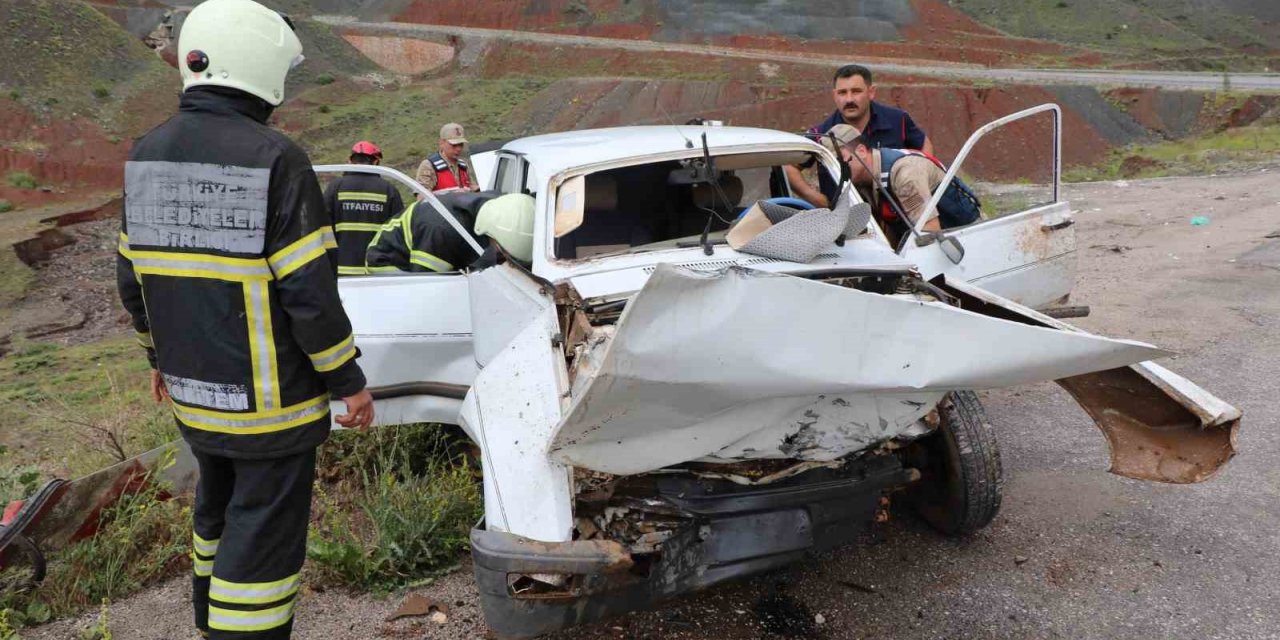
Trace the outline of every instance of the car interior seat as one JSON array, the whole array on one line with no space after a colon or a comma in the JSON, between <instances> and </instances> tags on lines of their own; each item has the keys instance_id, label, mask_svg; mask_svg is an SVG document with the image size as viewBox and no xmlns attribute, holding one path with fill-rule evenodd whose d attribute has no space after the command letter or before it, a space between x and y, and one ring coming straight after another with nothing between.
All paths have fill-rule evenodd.
<instances>
[{"instance_id":1,"label":"car interior seat","mask_svg":"<svg viewBox=\"0 0 1280 640\"><path fill-rule=\"evenodd\" d=\"M585 201L583 225L556 242L556 256L563 259L574 259L652 242L652 234L638 218L639 212L632 211L620 202L618 180L612 175L602 173L587 175L585 185Z\"/></svg>"}]
</instances>

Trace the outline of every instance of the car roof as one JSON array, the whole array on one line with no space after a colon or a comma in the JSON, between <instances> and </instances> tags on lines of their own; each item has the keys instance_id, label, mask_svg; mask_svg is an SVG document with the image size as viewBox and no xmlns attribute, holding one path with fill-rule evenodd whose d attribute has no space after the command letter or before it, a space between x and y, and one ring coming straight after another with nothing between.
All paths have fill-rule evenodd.
<instances>
[{"instance_id":1,"label":"car roof","mask_svg":"<svg viewBox=\"0 0 1280 640\"><path fill-rule=\"evenodd\" d=\"M532 136L514 140L503 146L503 150L522 154L538 171L539 175L545 178L567 169L651 155L688 150L690 141L696 149L701 147L701 135L706 134L708 147L712 150L749 145L774 145L778 144L819 146L800 135L774 130L755 128L694 125L662 125L658 126L633 126L573 131Z\"/></svg>"}]
</instances>

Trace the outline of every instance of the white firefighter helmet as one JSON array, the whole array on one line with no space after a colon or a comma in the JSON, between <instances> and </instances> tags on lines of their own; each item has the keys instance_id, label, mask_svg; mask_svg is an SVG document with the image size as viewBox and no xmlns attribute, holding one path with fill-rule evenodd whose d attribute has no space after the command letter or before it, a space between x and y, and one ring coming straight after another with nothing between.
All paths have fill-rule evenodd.
<instances>
[{"instance_id":1,"label":"white firefighter helmet","mask_svg":"<svg viewBox=\"0 0 1280 640\"><path fill-rule=\"evenodd\" d=\"M182 75L184 90L197 86L219 86L233 88L252 94L275 106L283 101L286 75L302 58L302 46L290 23L280 14L252 0L208 0L195 7L184 21L179 37L178 65Z\"/></svg>"},{"instance_id":2,"label":"white firefighter helmet","mask_svg":"<svg viewBox=\"0 0 1280 640\"><path fill-rule=\"evenodd\" d=\"M535 199L527 194L515 193L501 196L485 203L478 213L475 225L476 234L486 235L495 241L513 257L525 263L531 263L533 252L533 235L535 212Z\"/></svg>"}]
</instances>

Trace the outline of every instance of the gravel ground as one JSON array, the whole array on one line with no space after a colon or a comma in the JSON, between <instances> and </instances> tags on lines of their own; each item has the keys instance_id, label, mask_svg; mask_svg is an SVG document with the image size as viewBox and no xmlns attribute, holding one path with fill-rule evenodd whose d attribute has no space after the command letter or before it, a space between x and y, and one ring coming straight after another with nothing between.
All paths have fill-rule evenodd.
<instances>
[{"instance_id":1,"label":"gravel ground","mask_svg":"<svg viewBox=\"0 0 1280 640\"><path fill-rule=\"evenodd\" d=\"M1075 303L1092 305L1093 315L1075 323L1106 335L1139 339L1178 351L1180 355L1165 363L1245 411L1237 458L1209 482L1192 486L1154 485L1109 476L1105 441L1067 394L1049 383L982 394L1001 439L1006 480L1003 510L992 525L966 541L943 539L905 515L885 524L870 543L829 553L788 569L556 636L558 640L621 638L733 639L784 638L1131 638L1230 639L1280 638L1280 598L1274 577L1280 573L1280 479L1275 398L1280 369L1280 241L1264 237L1280 228L1280 184L1272 172L1237 176L1072 186L1067 193L1078 210L1079 276ZM308 592L301 602L296 638L323 639L485 637L467 568L417 592L451 606L448 622L382 622L399 601ZM190 639L185 578L112 605L115 637L141 640ZM89 618L49 625L23 635L30 639L71 638ZM1210 216L1208 226L1191 226L1191 216Z\"/></svg>"}]
</instances>

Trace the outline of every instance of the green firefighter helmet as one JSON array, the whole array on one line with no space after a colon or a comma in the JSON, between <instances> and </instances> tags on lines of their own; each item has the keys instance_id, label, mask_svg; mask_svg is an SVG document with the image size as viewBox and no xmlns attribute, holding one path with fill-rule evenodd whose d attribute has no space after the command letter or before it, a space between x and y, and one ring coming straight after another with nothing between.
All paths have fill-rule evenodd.
<instances>
[{"instance_id":1,"label":"green firefighter helmet","mask_svg":"<svg viewBox=\"0 0 1280 640\"><path fill-rule=\"evenodd\" d=\"M513 257L525 263L531 263L533 254L533 236L535 213L535 201L533 197L525 194L515 193L501 196L485 203L478 213L475 225L476 234L486 235L496 242Z\"/></svg>"},{"instance_id":2,"label":"green firefighter helmet","mask_svg":"<svg viewBox=\"0 0 1280 640\"><path fill-rule=\"evenodd\" d=\"M288 72L302 60L302 45L287 17L251 0L207 0L194 8L184 22L179 37L179 66L182 76L184 90L198 86L222 86L240 90L256 96L277 107L284 99L285 80Z\"/></svg>"}]
</instances>

